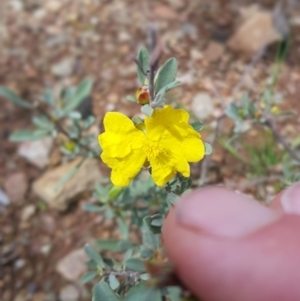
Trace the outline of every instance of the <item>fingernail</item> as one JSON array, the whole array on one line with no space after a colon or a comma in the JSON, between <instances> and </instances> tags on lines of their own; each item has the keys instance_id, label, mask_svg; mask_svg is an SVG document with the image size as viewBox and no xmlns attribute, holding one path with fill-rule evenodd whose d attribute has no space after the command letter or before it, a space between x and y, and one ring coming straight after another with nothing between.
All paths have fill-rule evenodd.
<instances>
[{"instance_id":1,"label":"fingernail","mask_svg":"<svg viewBox=\"0 0 300 301\"><path fill-rule=\"evenodd\" d=\"M178 223L183 226L195 231L201 231L218 236L229 237L239 237L249 234L254 231L279 219L279 213L275 212L260 204L256 201L245 195L240 194L221 188L205 188L193 192L180 200L176 208L177 218Z\"/></svg>"},{"instance_id":2,"label":"fingernail","mask_svg":"<svg viewBox=\"0 0 300 301\"><path fill-rule=\"evenodd\" d=\"M280 199L284 212L291 214L299 214L300 216L300 182L299 182L292 185L285 190L281 196L281 199Z\"/></svg>"}]
</instances>

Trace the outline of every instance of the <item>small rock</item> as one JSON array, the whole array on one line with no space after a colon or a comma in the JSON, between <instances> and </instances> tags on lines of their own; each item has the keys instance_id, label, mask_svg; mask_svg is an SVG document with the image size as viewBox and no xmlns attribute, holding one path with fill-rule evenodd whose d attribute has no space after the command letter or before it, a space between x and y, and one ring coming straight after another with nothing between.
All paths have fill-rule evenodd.
<instances>
[{"instance_id":1,"label":"small rock","mask_svg":"<svg viewBox=\"0 0 300 301\"><path fill-rule=\"evenodd\" d=\"M52 12L56 12L61 8L62 4L63 4L61 0L52 0L50 1L46 1L45 4L45 8L48 10Z\"/></svg>"},{"instance_id":2,"label":"small rock","mask_svg":"<svg viewBox=\"0 0 300 301\"><path fill-rule=\"evenodd\" d=\"M247 54L252 54L252 55L266 46L282 39L281 35L276 29L274 25L273 18L271 12L257 12L251 15L240 27L233 36L228 42L228 47L234 51L239 51L243 52Z\"/></svg>"},{"instance_id":3,"label":"small rock","mask_svg":"<svg viewBox=\"0 0 300 301\"><path fill-rule=\"evenodd\" d=\"M52 245L50 244L47 244L43 245L40 249L40 253L46 256L49 254L52 248Z\"/></svg>"},{"instance_id":4,"label":"small rock","mask_svg":"<svg viewBox=\"0 0 300 301\"><path fill-rule=\"evenodd\" d=\"M79 249L74 251L67 255L59 261L56 267L56 271L63 277L67 280L72 281L76 281L86 272L87 268L85 263L88 259L88 258L83 249Z\"/></svg>"},{"instance_id":5,"label":"small rock","mask_svg":"<svg viewBox=\"0 0 300 301\"><path fill-rule=\"evenodd\" d=\"M106 112L110 112L115 110L116 109L116 105L112 103L108 103L105 107Z\"/></svg>"},{"instance_id":6,"label":"small rock","mask_svg":"<svg viewBox=\"0 0 300 301\"><path fill-rule=\"evenodd\" d=\"M41 169L42 169L47 166L47 165L49 161L49 156L53 143L53 138L51 137L47 137L41 140L29 142L25 142L20 145L18 149L18 154L32 164Z\"/></svg>"},{"instance_id":7,"label":"small rock","mask_svg":"<svg viewBox=\"0 0 300 301\"><path fill-rule=\"evenodd\" d=\"M28 183L25 174L21 172L18 172L13 174L9 175L4 184L4 187L8 196L11 201L11 202L21 204L24 200L24 199L26 192L28 188Z\"/></svg>"},{"instance_id":8,"label":"small rock","mask_svg":"<svg viewBox=\"0 0 300 301\"><path fill-rule=\"evenodd\" d=\"M221 58L224 53L224 45L220 43L212 41L211 41L208 46L203 55L204 55L205 58L209 63L216 62Z\"/></svg>"},{"instance_id":9,"label":"small rock","mask_svg":"<svg viewBox=\"0 0 300 301\"><path fill-rule=\"evenodd\" d=\"M121 42L127 42L131 40L132 38L130 34L128 32L124 31L120 31L118 35L118 40Z\"/></svg>"},{"instance_id":10,"label":"small rock","mask_svg":"<svg viewBox=\"0 0 300 301\"><path fill-rule=\"evenodd\" d=\"M98 160L89 158L84 160L74 175L66 181L60 185L60 180L72 170L77 167L81 161L81 157L74 160L47 172L33 183L33 190L35 194L48 203L49 207L61 210L65 210L70 202L79 194L87 190L93 189L94 185L101 179L101 176L98 165Z\"/></svg>"},{"instance_id":11,"label":"small rock","mask_svg":"<svg viewBox=\"0 0 300 301\"><path fill-rule=\"evenodd\" d=\"M43 215L41 219L43 226L48 233L53 233L55 231L56 225L54 218L50 215Z\"/></svg>"},{"instance_id":12,"label":"small rock","mask_svg":"<svg viewBox=\"0 0 300 301\"><path fill-rule=\"evenodd\" d=\"M186 3L185 1L181 0L167 0L167 1L171 7L172 6L175 9L179 9L183 8Z\"/></svg>"},{"instance_id":13,"label":"small rock","mask_svg":"<svg viewBox=\"0 0 300 301\"><path fill-rule=\"evenodd\" d=\"M17 12L19 12L23 10L24 9L24 5L23 1L19 0L12 0L7 3L9 4L11 8Z\"/></svg>"},{"instance_id":14,"label":"small rock","mask_svg":"<svg viewBox=\"0 0 300 301\"><path fill-rule=\"evenodd\" d=\"M0 189L0 206L8 206L10 204L10 200L8 196Z\"/></svg>"},{"instance_id":15,"label":"small rock","mask_svg":"<svg viewBox=\"0 0 300 301\"><path fill-rule=\"evenodd\" d=\"M136 66L133 64L129 65L131 66L125 66L120 68L119 71L119 75L124 78L132 76L136 74Z\"/></svg>"},{"instance_id":16,"label":"small rock","mask_svg":"<svg viewBox=\"0 0 300 301\"><path fill-rule=\"evenodd\" d=\"M14 264L14 270L19 270L23 268L26 264L26 261L23 259L19 259L15 261Z\"/></svg>"},{"instance_id":17,"label":"small rock","mask_svg":"<svg viewBox=\"0 0 300 301\"><path fill-rule=\"evenodd\" d=\"M26 222L34 215L36 211L36 207L32 204L31 205L27 205L22 211L21 216L21 220L22 222Z\"/></svg>"},{"instance_id":18,"label":"small rock","mask_svg":"<svg viewBox=\"0 0 300 301\"><path fill-rule=\"evenodd\" d=\"M191 59L195 61L201 60L203 59L203 55L202 52L199 51L199 50L192 48L190 52Z\"/></svg>"},{"instance_id":19,"label":"small rock","mask_svg":"<svg viewBox=\"0 0 300 301\"><path fill-rule=\"evenodd\" d=\"M196 94L192 101L191 108L191 109L193 113L200 121L204 119L212 114L214 109L213 101L210 95L206 93L199 93L197 94Z\"/></svg>"},{"instance_id":20,"label":"small rock","mask_svg":"<svg viewBox=\"0 0 300 301\"><path fill-rule=\"evenodd\" d=\"M66 77L71 75L73 71L75 63L73 58L66 58L53 65L51 69L52 74L59 77Z\"/></svg>"},{"instance_id":21,"label":"small rock","mask_svg":"<svg viewBox=\"0 0 300 301\"><path fill-rule=\"evenodd\" d=\"M34 301L44 301L45 299L45 294L41 292L38 292L34 294L33 295L31 300Z\"/></svg>"},{"instance_id":22,"label":"small rock","mask_svg":"<svg viewBox=\"0 0 300 301\"><path fill-rule=\"evenodd\" d=\"M18 292L15 296L13 300L16 301L22 301L27 300L28 294L26 291L27 290L22 290Z\"/></svg>"},{"instance_id":23,"label":"small rock","mask_svg":"<svg viewBox=\"0 0 300 301\"><path fill-rule=\"evenodd\" d=\"M80 299L80 293L79 291L75 286L70 284L62 288L59 295L61 301L76 301Z\"/></svg>"},{"instance_id":24,"label":"small rock","mask_svg":"<svg viewBox=\"0 0 300 301\"><path fill-rule=\"evenodd\" d=\"M57 298L55 293L53 292L48 292L50 293L46 294L44 301L57 301Z\"/></svg>"},{"instance_id":25,"label":"small rock","mask_svg":"<svg viewBox=\"0 0 300 301\"><path fill-rule=\"evenodd\" d=\"M156 6L154 10L154 15L155 13L156 17L163 19L172 20L176 20L178 19L178 15L173 9L166 5L165 5L160 4Z\"/></svg>"}]
</instances>

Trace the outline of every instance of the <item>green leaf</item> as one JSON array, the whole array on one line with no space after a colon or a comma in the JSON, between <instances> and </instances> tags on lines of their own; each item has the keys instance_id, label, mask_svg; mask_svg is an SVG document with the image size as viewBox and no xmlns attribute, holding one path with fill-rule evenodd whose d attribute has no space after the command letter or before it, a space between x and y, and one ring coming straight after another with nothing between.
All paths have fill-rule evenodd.
<instances>
[{"instance_id":1,"label":"green leaf","mask_svg":"<svg viewBox=\"0 0 300 301\"><path fill-rule=\"evenodd\" d=\"M100 281L99 283L94 286L93 291L93 301L120 301L120 297L115 293L113 291L109 285L104 281Z\"/></svg>"},{"instance_id":2,"label":"green leaf","mask_svg":"<svg viewBox=\"0 0 300 301\"><path fill-rule=\"evenodd\" d=\"M89 79L86 79L82 81L76 89L74 93L70 98L66 99L66 104L64 108L65 112L69 112L75 109L90 95L92 88L93 84L93 80Z\"/></svg>"},{"instance_id":3,"label":"green leaf","mask_svg":"<svg viewBox=\"0 0 300 301\"><path fill-rule=\"evenodd\" d=\"M145 105L141 107L141 112L146 115L146 116L151 117L154 111L152 107L149 105Z\"/></svg>"},{"instance_id":4,"label":"green leaf","mask_svg":"<svg viewBox=\"0 0 300 301\"><path fill-rule=\"evenodd\" d=\"M88 272L81 278L80 282L83 284L87 283L94 279L97 275L99 273L95 272Z\"/></svg>"},{"instance_id":5,"label":"green leaf","mask_svg":"<svg viewBox=\"0 0 300 301\"><path fill-rule=\"evenodd\" d=\"M95 121L96 120L94 116L88 116L83 122L84 129L86 129L90 127Z\"/></svg>"},{"instance_id":6,"label":"green leaf","mask_svg":"<svg viewBox=\"0 0 300 301\"><path fill-rule=\"evenodd\" d=\"M0 96L1 96L5 98L10 101L16 105L20 106L21 107L30 109L34 108L34 106L21 98L13 92L10 90L2 86L0 86Z\"/></svg>"},{"instance_id":7,"label":"green leaf","mask_svg":"<svg viewBox=\"0 0 300 301\"><path fill-rule=\"evenodd\" d=\"M152 217L148 216L144 218L143 223L142 234L143 246L150 250L156 250L159 246L159 241L160 235L158 234L152 233L157 230L152 226L151 225L151 218Z\"/></svg>"},{"instance_id":8,"label":"green leaf","mask_svg":"<svg viewBox=\"0 0 300 301\"><path fill-rule=\"evenodd\" d=\"M97 239L96 244L101 250L106 251L106 250L113 251L125 251L134 246L130 241L124 240L98 240Z\"/></svg>"},{"instance_id":9,"label":"green leaf","mask_svg":"<svg viewBox=\"0 0 300 301\"><path fill-rule=\"evenodd\" d=\"M181 298L181 288L176 286L172 286L167 288L167 297L172 301L179 301L183 300Z\"/></svg>"},{"instance_id":10,"label":"green leaf","mask_svg":"<svg viewBox=\"0 0 300 301\"><path fill-rule=\"evenodd\" d=\"M102 207L92 204L87 204L89 203L83 205L83 210L87 212L102 212L104 211L104 207Z\"/></svg>"},{"instance_id":11,"label":"green leaf","mask_svg":"<svg viewBox=\"0 0 300 301\"><path fill-rule=\"evenodd\" d=\"M166 200L169 205L171 206L175 204L177 204L175 203L179 200L179 196L172 192L168 192Z\"/></svg>"},{"instance_id":12,"label":"green leaf","mask_svg":"<svg viewBox=\"0 0 300 301\"><path fill-rule=\"evenodd\" d=\"M124 256L124 259L125 261L131 258L133 254L133 249L128 249L130 250L127 250Z\"/></svg>"},{"instance_id":13,"label":"green leaf","mask_svg":"<svg viewBox=\"0 0 300 301\"><path fill-rule=\"evenodd\" d=\"M155 106L163 106L165 101L165 96L166 92L167 92L172 89L182 84L178 81L174 81L161 89L156 95L154 101Z\"/></svg>"},{"instance_id":14,"label":"green leaf","mask_svg":"<svg viewBox=\"0 0 300 301\"><path fill-rule=\"evenodd\" d=\"M163 216L160 214L156 214L152 216L151 215L151 220L150 224L151 226L161 228L163 223ZM157 232L160 233L160 232L161 231Z\"/></svg>"},{"instance_id":15,"label":"green leaf","mask_svg":"<svg viewBox=\"0 0 300 301\"><path fill-rule=\"evenodd\" d=\"M168 91L181 85L181 82L177 80L175 81L174 81L164 87L165 91L165 92L169 92Z\"/></svg>"},{"instance_id":16,"label":"green leaf","mask_svg":"<svg viewBox=\"0 0 300 301\"><path fill-rule=\"evenodd\" d=\"M229 105L225 111L225 114L230 118L234 120L236 120L240 119L239 114L239 109L237 105L233 103Z\"/></svg>"},{"instance_id":17,"label":"green leaf","mask_svg":"<svg viewBox=\"0 0 300 301\"><path fill-rule=\"evenodd\" d=\"M74 111L70 111L72 112L69 112L67 116L72 119L76 120L80 120L82 117L80 112Z\"/></svg>"},{"instance_id":18,"label":"green leaf","mask_svg":"<svg viewBox=\"0 0 300 301\"><path fill-rule=\"evenodd\" d=\"M123 189L122 187L113 186L109 189L108 194L108 196L110 200L114 200L122 193Z\"/></svg>"},{"instance_id":19,"label":"green leaf","mask_svg":"<svg viewBox=\"0 0 300 301\"><path fill-rule=\"evenodd\" d=\"M136 125L140 124L144 122L144 120L138 116L134 116L132 119L133 123Z\"/></svg>"},{"instance_id":20,"label":"green leaf","mask_svg":"<svg viewBox=\"0 0 300 301\"><path fill-rule=\"evenodd\" d=\"M145 282L140 282L140 283L133 287L127 292L125 296L124 301L146 301L146 297L148 292L149 292L149 288L150 287L146 286ZM149 299L149 301L154 301L150 299Z\"/></svg>"},{"instance_id":21,"label":"green leaf","mask_svg":"<svg viewBox=\"0 0 300 301\"><path fill-rule=\"evenodd\" d=\"M155 84L155 91L156 93L169 84L175 81L176 77L177 69L178 66L177 61L175 58L170 58L170 59L165 62L165 63L160 69L157 76Z\"/></svg>"},{"instance_id":22,"label":"green leaf","mask_svg":"<svg viewBox=\"0 0 300 301\"><path fill-rule=\"evenodd\" d=\"M150 275L147 273L142 274L140 275L140 279L146 281L150 279Z\"/></svg>"},{"instance_id":23,"label":"green leaf","mask_svg":"<svg viewBox=\"0 0 300 301\"><path fill-rule=\"evenodd\" d=\"M127 95L126 98L127 101L137 103L137 99L135 97L131 95Z\"/></svg>"},{"instance_id":24,"label":"green leaf","mask_svg":"<svg viewBox=\"0 0 300 301\"><path fill-rule=\"evenodd\" d=\"M117 279L115 275L111 274L109 276L109 284L112 290L116 290L120 285L120 283L118 279Z\"/></svg>"},{"instance_id":25,"label":"green leaf","mask_svg":"<svg viewBox=\"0 0 300 301\"><path fill-rule=\"evenodd\" d=\"M45 116L40 115L38 116L34 116L32 119L33 124L34 124L38 127L42 129L51 130L52 130L53 126L53 123Z\"/></svg>"},{"instance_id":26,"label":"green leaf","mask_svg":"<svg viewBox=\"0 0 300 301\"><path fill-rule=\"evenodd\" d=\"M51 136L50 135L49 131L43 130L37 130L33 131L25 130L18 130L10 135L9 140L15 142L30 141L34 141L39 140L47 136Z\"/></svg>"},{"instance_id":27,"label":"green leaf","mask_svg":"<svg viewBox=\"0 0 300 301\"><path fill-rule=\"evenodd\" d=\"M147 72L149 68L149 53L147 49L145 48L141 48L138 53L138 54L137 58L145 74ZM141 86L145 84L147 79L143 73L140 69L138 65L137 67L137 75Z\"/></svg>"},{"instance_id":28,"label":"green leaf","mask_svg":"<svg viewBox=\"0 0 300 301\"><path fill-rule=\"evenodd\" d=\"M55 105L55 97L53 91L51 89L47 88L45 91L44 95L43 95L40 97L42 101L50 106L54 107Z\"/></svg>"},{"instance_id":29,"label":"green leaf","mask_svg":"<svg viewBox=\"0 0 300 301\"><path fill-rule=\"evenodd\" d=\"M138 258L131 258L126 261L125 260L125 265L127 269L134 271L141 272L146 272L146 270L145 265L143 260Z\"/></svg>"},{"instance_id":30,"label":"green leaf","mask_svg":"<svg viewBox=\"0 0 300 301\"><path fill-rule=\"evenodd\" d=\"M117 220L121 234L122 238L124 239L128 239L129 233L129 228L125 221L122 218L118 218Z\"/></svg>"},{"instance_id":31,"label":"green leaf","mask_svg":"<svg viewBox=\"0 0 300 301\"><path fill-rule=\"evenodd\" d=\"M102 267L106 266L105 265L102 258L98 252L87 244L86 246L85 244L84 250L87 255L93 260L97 263L98 266Z\"/></svg>"},{"instance_id":32,"label":"green leaf","mask_svg":"<svg viewBox=\"0 0 300 301\"><path fill-rule=\"evenodd\" d=\"M194 129L194 130L198 132L202 130L203 128L203 123L199 122L200 121L196 121L191 124L191 125Z\"/></svg>"},{"instance_id":33,"label":"green leaf","mask_svg":"<svg viewBox=\"0 0 300 301\"><path fill-rule=\"evenodd\" d=\"M209 143L205 142L204 141L205 151L205 155L211 155L213 151L212 147Z\"/></svg>"},{"instance_id":34,"label":"green leaf","mask_svg":"<svg viewBox=\"0 0 300 301\"><path fill-rule=\"evenodd\" d=\"M187 179L181 182L181 184L180 193L182 194L190 188L192 183L192 179L190 178Z\"/></svg>"}]
</instances>

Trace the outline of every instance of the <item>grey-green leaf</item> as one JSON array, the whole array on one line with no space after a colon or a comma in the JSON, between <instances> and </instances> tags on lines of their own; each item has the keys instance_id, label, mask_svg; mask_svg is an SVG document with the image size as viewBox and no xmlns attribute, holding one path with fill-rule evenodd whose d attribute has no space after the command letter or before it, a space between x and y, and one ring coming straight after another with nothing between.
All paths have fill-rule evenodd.
<instances>
[{"instance_id":1,"label":"grey-green leaf","mask_svg":"<svg viewBox=\"0 0 300 301\"><path fill-rule=\"evenodd\" d=\"M138 53L138 54L137 58L145 74L148 71L149 67L149 53L147 49L145 48L141 48ZM140 85L144 85L146 81L146 78L142 71L140 69L138 65L137 67L137 74L140 84Z\"/></svg>"},{"instance_id":2,"label":"grey-green leaf","mask_svg":"<svg viewBox=\"0 0 300 301\"><path fill-rule=\"evenodd\" d=\"M104 211L104 207L102 207L92 204L86 203L88 204L84 204L83 206L83 210L87 212L100 212Z\"/></svg>"},{"instance_id":3,"label":"grey-green leaf","mask_svg":"<svg viewBox=\"0 0 300 301\"><path fill-rule=\"evenodd\" d=\"M169 192L167 195L166 200L167 202L170 206L175 204L179 199L179 196L172 192Z\"/></svg>"},{"instance_id":4,"label":"grey-green leaf","mask_svg":"<svg viewBox=\"0 0 300 301\"><path fill-rule=\"evenodd\" d=\"M109 285L104 281L100 281L99 283L94 286L93 291L93 301L119 301L120 299L120 297L115 293L113 291Z\"/></svg>"},{"instance_id":5,"label":"grey-green leaf","mask_svg":"<svg viewBox=\"0 0 300 301\"><path fill-rule=\"evenodd\" d=\"M134 116L132 119L133 123L136 125L140 124L144 122L143 119L142 119L138 116Z\"/></svg>"},{"instance_id":6,"label":"grey-green leaf","mask_svg":"<svg viewBox=\"0 0 300 301\"><path fill-rule=\"evenodd\" d=\"M165 62L165 63L160 69L157 76L155 84L155 91L156 93L160 91L163 88L174 81L175 81L176 77L178 64L177 65L177 60L174 58L170 58L170 59Z\"/></svg>"},{"instance_id":7,"label":"grey-green leaf","mask_svg":"<svg viewBox=\"0 0 300 301\"><path fill-rule=\"evenodd\" d=\"M174 286L170 287L168 287L167 290L167 297L172 301L181 301L181 291L180 287Z\"/></svg>"},{"instance_id":8,"label":"grey-green leaf","mask_svg":"<svg viewBox=\"0 0 300 301\"><path fill-rule=\"evenodd\" d=\"M111 274L109 276L109 284L112 290L116 290L120 285L120 283L118 279L117 279L115 275Z\"/></svg>"},{"instance_id":9,"label":"grey-green leaf","mask_svg":"<svg viewBox=\"0 0 300 301\"><path fill-rule=\"evenodd\" d=\"M204 142L205 150L205 155L211 155L213 151L211 144L210 144L206 142Z\"/></svg>"},{"instance_id":10,"label":"grey-green leaf","mask_svg":"<svg viewBox=\"0 0 300 301\"><path fill-rule=\"evenodd\" d=\"M98 240L97 239L96 244L101 250L106 251L104 250L115 251L124 251L134 246L130 241L124 240Z\"/></svg>"},{"instance_id":11,"label":"grey-green leaf","mask_svg":"<svg viewBox=\"0 0 300 301\"><path fill-rule=\"evenodd\" d=\"M87 283L94 279L97 275L97 272L88 272L81 278L80 282L83 284Z\"/></svg>"},{"instance_id":12,"label":"grey-green leaf","mask_svg":"<svg viewBox=\"0 0 300 301\"><path fill-rule=\"evenodd\" d=\"M145 105L141 107L141 109L142 113L149 117L151 117L153 113L154 110L153 109L150 105Z\"/></svg>"},{"instance_id":13,"label":"grey-green leaf","mask_svg":"<svg viewBox=\"0 0 300 301\"><path fill-rule=\"evenodd\" d=\"M148 216L144 218L143 223L142 234L143 246L149 250L154 250L158 248L159 246L159 234L154 234L153 232L153 228L151 225L151 218L152 217Z\"/></svg>"},{"instance_id":14,"label":"grey-green leaf","mask_svg":"<svg viewBox=\"0 0 300 301\"><path fill-rule=\"evenodd\" d=\"M194 122L190 125L194 128L194 130L198 132L202 130L203 126L203 123L202 123L198 121Z\"/></svg>"},{"instance_id":15,"label":"grey-green leaf","mask_svg":"<svg viewBox=\"0 0 300 301\"><path fill-rule=\"evenodd\" d=\"M42 115L37 115L39 116L34 116L32 119L33 124L34 124L38 127L42 129L51 130L52 130L53 126L53 124L47 117Z\"/></svg>"},{"instance_id":16,"label":"grey-green leaf","mask_svg":"<svg viewBox=\"0 0 300 301\"><path fill-rule=\"evenodd\" d=\"M234 120L238 120L239 119L239 115L238 111L239 109L236 104L233 104L233 103L229 105L225 111L225 114L230 118Z\"/></svg>"},{"instance_id":17,"label":"grey-green leaf","mask_svg":"<svg viewBox=\"0 0 300 301\"><path fill-rule=\"evenodd\" d=\"M137 99L132 95L127 95L126 98L126 100L130 102L137 103Z\"/></svg>"},{"instance_id":18,"label":"grey-green leaf","mask_svg":"<svg viewBox=\"0 0 300 301\"><path fill-rule=\"evenodd\" d=\"M43 130L37 130L33 131L25 130L18 130L10 135L9 140L14 142L33 141L39 140L47 136L51 136L50 135L49 131Z\"/></svg>"},{"instance_id":19,"label":"grey-green leaf","mask_svg":"<svg viewBox=\"0 0 300 301\"><path fill-rule=\"evenodd\" d=\"M93 260L101 267L104 267L105 265L102 258L98 252L87 244L88 245L85 245L84 249L86 254Z\"/></svg>"},{"instance_id":20,"label":"grey-green leaf","mask_svg":"<svg viewBox=\"0 0 300 301\"><path fill-rule=\"evenodd\" d=\"M127 269L134 271L140 272L144 272L146 271L144 261L138 258L131 258L126 261L125 260L125 265Z\"/></svg>"},{"instance_id":21,"label":"grey-green leaf","mask_svg":"<svg viewBox=\"0 0 300 301\"><path fill-rule=\"evenodd\" d=\"M119 227L120 232L123 239L128 239L129 233L129 228L125 221L123 220L125 219L119 218L117 220Z\"/></svg>"},{"instance_id":22,"label":"grey-green leaf","mask_svg":"<svg viewBox=\"0 0 300 301\"><path fill-rule=\"evenodd\" d=\"M41 96L41 100L45 103L48 104L48 105L53 107L54 106L56 101L55 98L53 91L51 89L47 88L44 94L44 95Z\"/></svg>"},{"instance_id":23,"label":"grey-green leaf","mask_svg":"<svg viewBox=\"0 0 300 301\"><path fill-rule=\"evenodd\" d=\"M4 97L5 98L15 104L21 107L25 108L32 109L34 106L21 98L13 92L10 90L2 86L0 86L0 96Z\"/></svg>"},{"instance_id":24,"label":"grey-green leaf","mask_svg":"<svg viewBox=\"0 0 300 301\"><path fill-rule=\"evenodd\" d=\"M124 301L146 301L147 293L149 292L149 288L150 287L146 286L145 282L140 282L140 283L133 287L127 292L125 296ZM150 299L148 300L150 301Z\"/></svg>"},{"instance_id":25,"label":"grey-green leaf","mask_svg":"<svg viewBox=\"0 0 300 301\"><path fill-rule=\"evenodd\" d=\"M74 93L70 98L66 100L66 104L64 110L67 112L69 112L75 109L90 95L92 88L93 84L93 80L91 79L86 79L82 81L76 89Z\"/></svg>"}]
</instances>

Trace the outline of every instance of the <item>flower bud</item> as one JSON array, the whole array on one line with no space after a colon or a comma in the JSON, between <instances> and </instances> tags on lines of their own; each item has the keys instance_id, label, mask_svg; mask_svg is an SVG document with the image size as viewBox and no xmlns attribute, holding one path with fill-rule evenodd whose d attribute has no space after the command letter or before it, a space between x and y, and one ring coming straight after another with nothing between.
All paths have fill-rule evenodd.
<instances>
[{"instance_id":1,"label":"flower bud","mask_svg":"<svg viewBox=\"0 0 300 301\"><path fill-rule=\"evenodd\" d=\"M149 91L147 86L143 86L139 88L138 88L136 92L136 98L139 104L143 105L148 104L149 104Z\"/></svg>"}]
</instances>

